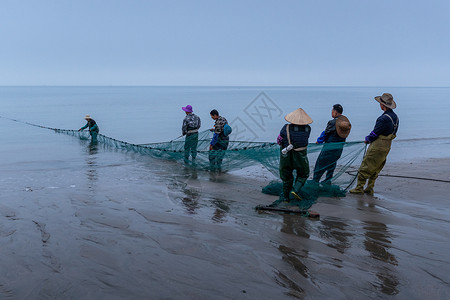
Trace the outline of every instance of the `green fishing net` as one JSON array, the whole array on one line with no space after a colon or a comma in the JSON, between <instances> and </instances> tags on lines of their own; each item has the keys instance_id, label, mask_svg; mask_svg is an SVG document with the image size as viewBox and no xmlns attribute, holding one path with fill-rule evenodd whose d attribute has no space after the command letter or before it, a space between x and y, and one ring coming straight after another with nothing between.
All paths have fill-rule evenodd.
<instances>
[{"instance_id":1,"label":"green fishing net","mask_svg":"<svg viewBox=\"0 0 450 300\"><path fill-rule=\"evenodd\" d=\"M310 177L322 175L318 180L307 180L300 193L302 201L291 200L288 206L297 206L301 209L309 209L319 197L345 197L346 191L354 181L356 175L347 171L351 166L359 165L366 145L362 142L349 142L344 143L308 144L308 156L310 164ZM277 143L237 141L230 140L228 149L222 152L223 160L221 168L223 172L236 170L261 165L275 176L279 178L280 147ZM99 143L109 147L130 151L159 158L179 161L184 164L184 147L185 141L183 137L168 142L141 144L132 144L99 134L97 138ZM209 158L212 153L209 149L212 133L208 130L199 133L199 137L195 165L191 161L187 164L201 170L211 170ZM263 193L279 196L282 190L282 181L274 180L262 189ZM56 132L72 135L82 139L89 139L89 134L85 132L55 129ZM331 168L335 168L331 180L326 180L327 172ZM276 200L273 204L276 206L284 204ZM259 175L255 171L255 177Z\"/></svg>"},{"instance_id":2,"label":"green fishing net","mask_svg":"<svg viewBox=\"0 0 450 300\"><path fill-rule=\"evenodd\" d=\"M288 204L297 206L301 209L307 209L313 205L318 197L344 197L347 190L355 179L355 172L347 172L350 167L359 166L366 146L363 142L343 143L309 144L307 149L310 166L310 178L303 187L300 193L302 201L293 200ZM280 146L276 143L262 142L234 141L231 136L228 149L219 153L223 159L220 171L224 172L261 165L279 179ZM162 159L175 160L186 165L184 150L185 138L181 137L168 142L141 144L133 144L98 134L97 143L104 146L129 152L138 153ZM210 155L218 154L209 150L212 133L207 130L199 133L197 155L194 166L191 161L187 164L200 170L210 170ZM58 133L70 135L83 140L90 139L89 132L84 131L56 129L24 122L29 125L53 130ZM264 193L279 196L282 190L281 181L274 180L261 190ZM277 199L272 205L283 205ZM326 172L334 168L332 175ZM259 176L256 171L254 176ZM14 121L21 121L10 119Z\"/></svg>"}]
</instances>

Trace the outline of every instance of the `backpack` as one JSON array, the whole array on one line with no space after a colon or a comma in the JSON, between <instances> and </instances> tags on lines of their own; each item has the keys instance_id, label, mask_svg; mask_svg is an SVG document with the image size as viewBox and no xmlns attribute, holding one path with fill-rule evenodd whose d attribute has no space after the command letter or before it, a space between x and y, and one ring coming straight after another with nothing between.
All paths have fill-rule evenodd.
<instances>
[{"instance_id":1,"label":"backpack","mask_svg":"<svg viewBox=\"0 0 450 300\"><path fill-rule=\"evenodd\" d=\"M230 126L227 124L225 124L223 128L223 134L226 138L227 137L232 133L232 129L231 126Z\"/></svg>"}]
</instances>

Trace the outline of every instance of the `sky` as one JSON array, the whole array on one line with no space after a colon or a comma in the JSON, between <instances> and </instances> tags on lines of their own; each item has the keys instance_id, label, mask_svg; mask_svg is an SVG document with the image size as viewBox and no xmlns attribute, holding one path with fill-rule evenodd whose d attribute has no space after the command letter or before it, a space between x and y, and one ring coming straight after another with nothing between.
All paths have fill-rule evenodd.
<instances>
[{"instance_id":1,"label":"sky","mask_svg":"<svg viewBox=\"0 0 450 300\"><path fill-rule=\"evenodd\" d=\"M232 86L450 86L450 0L417 1L413 0L239 0L157 0L0 0L0 85L207 85Z\"/></svg>"}]
</instances>

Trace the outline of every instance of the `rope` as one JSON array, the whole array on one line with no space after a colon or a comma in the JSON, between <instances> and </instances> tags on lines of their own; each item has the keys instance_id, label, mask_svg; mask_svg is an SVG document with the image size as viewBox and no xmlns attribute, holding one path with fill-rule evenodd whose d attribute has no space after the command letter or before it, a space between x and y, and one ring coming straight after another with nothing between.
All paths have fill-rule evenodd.
<instances>
[{"instance_id":1,"label":"rope","mask_svg":"<svg viewBox=\"0 0 450 300\"><path fill-rule=\"evenodd\" d=\"M384 174L380 174L377 176L390 177L400 178L411 179L421 180L432 181L437 182L450 183L450 180L446 180L430 178L420 177L411 176L397 175ZM346 173L350 175L354 175L352 173L356 171L347 171ZM356 175L356 177L358 173L357 171Z\"/></svg>"},{"instance_id":2,"label":"rope","mask_svg":"<svg viewBox=\"0 0 450 300\"><path fill-rule=\"evenodd\" d=\"M359 171L359 168L357 172L354 176L353 180L351 182L344 190L347 191L350 187L355 181L358 175ZM364 149L364 153L363 158L365 157L367 149L367 143ZM349 173L352 171L349 171L345 172L350 175L353 175Z\"/></svg>"}]
</instances>

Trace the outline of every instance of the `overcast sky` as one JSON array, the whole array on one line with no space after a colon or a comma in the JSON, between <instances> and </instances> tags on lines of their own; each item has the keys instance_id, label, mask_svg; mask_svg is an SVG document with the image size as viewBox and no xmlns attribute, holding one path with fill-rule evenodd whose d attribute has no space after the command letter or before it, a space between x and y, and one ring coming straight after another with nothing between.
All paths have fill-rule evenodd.
<instances>
[{"instance_id":1,"label":"overcast sky","mask_svg":"<svg viewBox=\"0 0 450 300\"><path fill-rule=\"evenodd\" d=\"M297 0L289 1L179 0L144 1L134 0L0 0L0 85L245 85L334 86L450 86L450 0L423 1L407 0Z\"/></svg>"}]
</instances>

